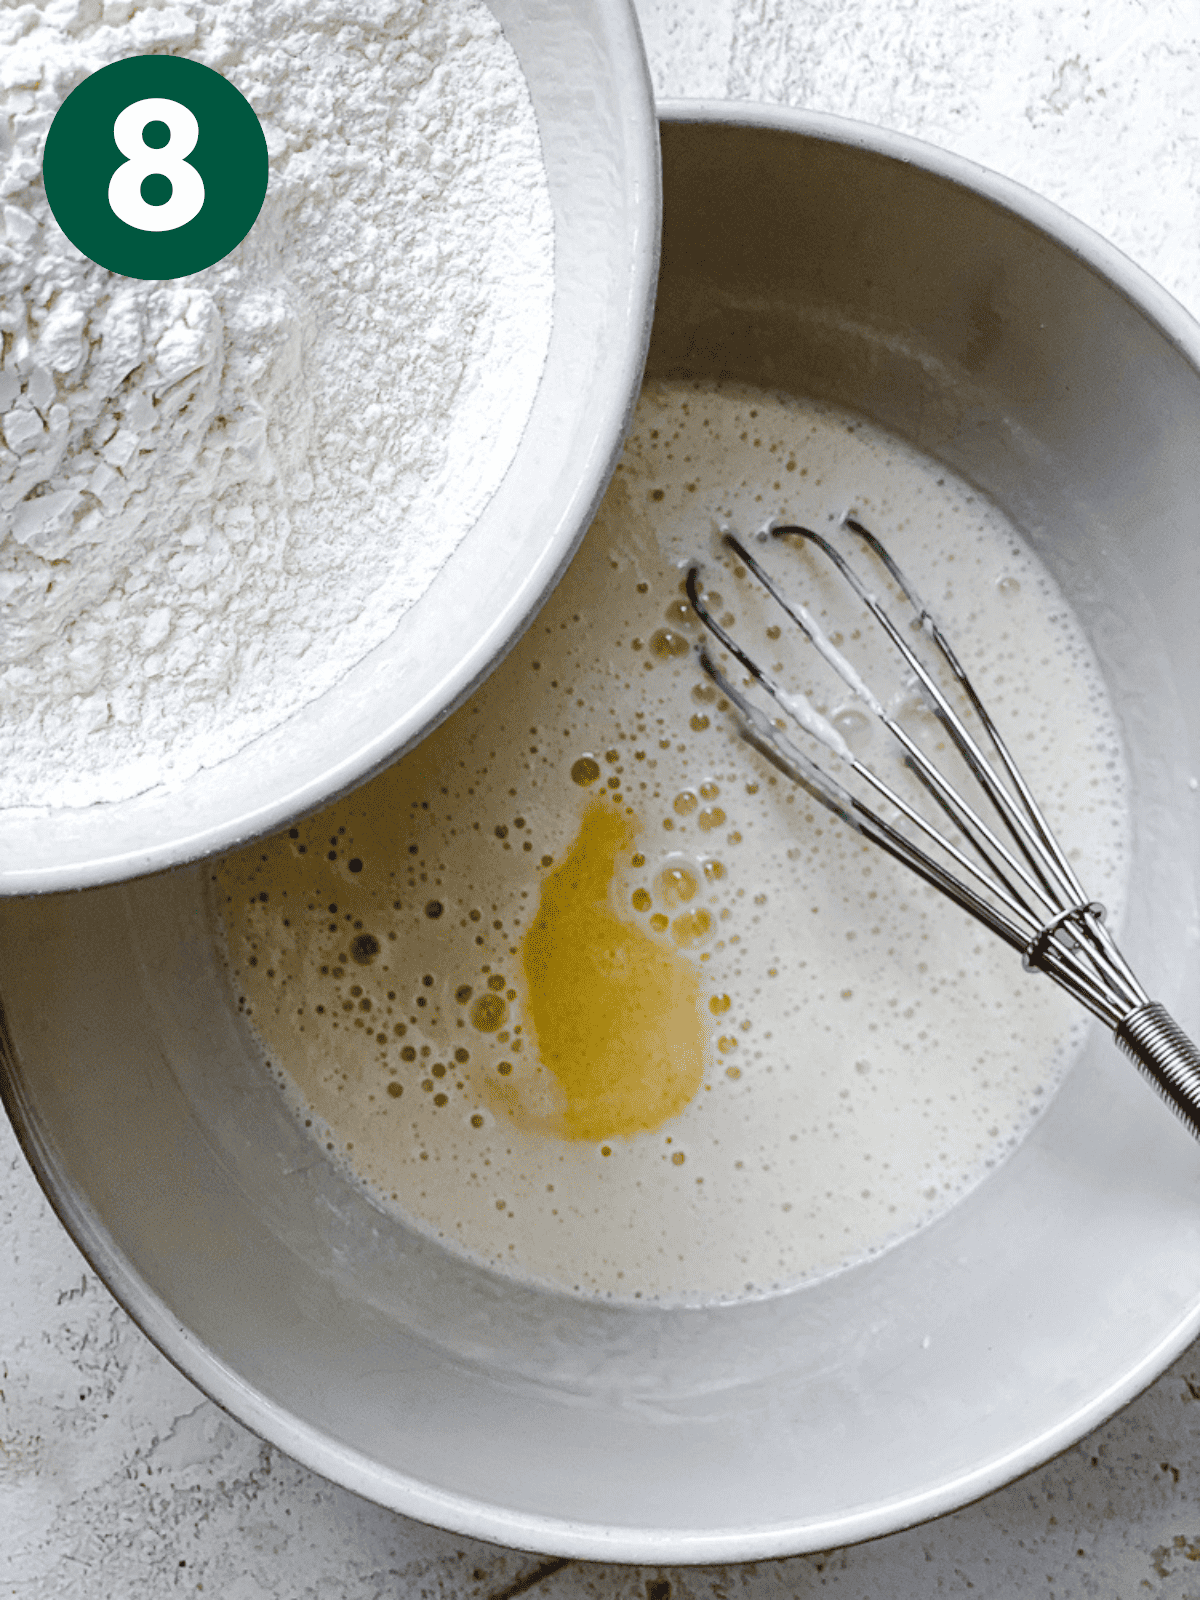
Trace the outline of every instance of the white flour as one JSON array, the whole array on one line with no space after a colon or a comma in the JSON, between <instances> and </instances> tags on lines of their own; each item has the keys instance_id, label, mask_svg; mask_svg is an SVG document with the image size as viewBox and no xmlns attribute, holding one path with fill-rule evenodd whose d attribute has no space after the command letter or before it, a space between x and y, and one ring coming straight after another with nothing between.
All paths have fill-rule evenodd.
<instances>
[{"instance_id":1,"label":"white flour","mask_svg":"<svg viewBox=\"0 0 1200 1600\"><path fill-rule=\"evenodd\" d=\"M511 461L546 358L553 287L553 222L533 110L517 60L481 0L191 0L157 9L117 0L60 0L0 15L0 806L79 805L123 798L226 758L321 693L393 629L473 523ZM41 150L52 116L74 86L111 60L148 52L183 54L221 71L247 96L265 127L272 173L262 213L247 239L226 261L186 279L139 283L89 263L58 230L41 190Z\"/></svg>"}]
</instances>

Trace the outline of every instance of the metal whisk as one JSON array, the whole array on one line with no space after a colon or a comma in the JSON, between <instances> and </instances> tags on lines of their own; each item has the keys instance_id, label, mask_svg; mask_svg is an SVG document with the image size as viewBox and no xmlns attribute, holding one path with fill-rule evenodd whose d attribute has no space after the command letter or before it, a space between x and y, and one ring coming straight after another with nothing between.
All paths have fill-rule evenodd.
<instances>
[{"instance_id":1,"label":"metal whisk","mask_svg":"<svg viewBox=\"0 0 1200 1600\"><path fill-rule=\"evenodd\" d=\"M787 691L732 637L706 604L699 565L687 572L687 596L707 630L744 669L790 723L856 775L895 815L895 821L863 801L799 746L779 717L771 717L723 672L703 646L700 665L737 712L743 736L780 770L856 831L890 854L1021 953L1025 968L1044 972L1110 1028L1119 1046L1134 1061L1193 1132L1200 1139L1200 1052L1161 1005L1150 1000L1105 926L1103 906L1088 898L1000 735L940 626L880 541L852 516L841 524L883 568L914 617L911 633L928 640L966 699L962 715L903 631L841 552L822 535L802 526L777 526L759 536L762 543L799 542L826 559L882 629L928 708L944 728L986 803L973 805L893 715L804 605L789 597L738 538L725 533L724 543L846 685L860 706L883 725L902 753L905 764L932 800L933 821L855 754L836 726L814 708L805 696Z\"/></svg>"}]
</instances>

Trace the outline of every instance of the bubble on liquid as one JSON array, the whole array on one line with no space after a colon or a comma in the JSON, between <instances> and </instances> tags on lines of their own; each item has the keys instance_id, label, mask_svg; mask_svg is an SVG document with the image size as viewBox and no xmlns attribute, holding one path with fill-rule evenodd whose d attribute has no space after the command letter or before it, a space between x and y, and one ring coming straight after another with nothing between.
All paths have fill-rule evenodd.
<instances>
[{"instance_id":1,"label":"bubble on liquid","mask_svg":"<svg viewBox=\"0 0 1200 1600\"><path fill-rule=\"evenodd\" d=\"M676 857L670 857L660 870L655 880L655 888L662 902L669 906L679 906L693 899L699 886L695 870L690 861Z\"/></svg>"},{"instance_id":2,"label":"bubble on liquid","mask_svg":"<svg viewBox=\"0 0 1200 1600\"><path fill-rule=\"evenodd\" d=\"M896 720L913 736L922 738L928 749L930 739L940 739L943 732L943 727L937 715L919 690L911 689L901 693L893 702L892 713Z\"/></svg>"},{"instance_id":3,"label":"bubble on liquid","mask_svg":"<svg viewBox=\"0 0 1200 1600\"><path fill-rule=\"evenodd\" d=\"M687 637L670 628L659 628L651 637L649 642L651 651L658 659L665 660L687 656L691 650L691 643Z\"/></svg>"},{"instance_id":4,"label":"bubble on liquid","mask_svg":"<svg viewBox=\"0 0 1200 1600\"><path fill-rule=\"evenodd\" d=\"M360 965L370 965L379 953L381 948L379 940L371 933L361 933L351 941L350 950L350 955L353 961Z\"/></svg>"},{"instance_id":5,"label":"bubble on liquid","mask_svg":"<svg viewBox=\"0 0 1200 1600\"><path fill-rule=\"evenodd\" d=\"M601 767L592 755L586 755L579 758L573 763L570 773L572 781L580 787L588 787L597 781L601 775Z\"/></svg>"},{"instance_id":6,"label":"bubble on liquid","mask_svg":"<svg viewBox=\"0 0 1200 1600\"><path fill-rule=\"evenodd\" d=\"M712 932L713 924L712 915L705 909L700 908L681 913L671 924L672 937L681 948L688 948L707 939Z\"/></svg>"},{"instance_id":7,"label":"bubble on liquid","mask_svg":"<svg viewBox=\"0 0 1200 1600\"><path fill-rule=\"evenodd\" d=\"M502 995L489 992L479 997L471 1009L470 1020L477 1030L484 1033L494 1033L503 1026L508 1017L508 1007Z\"/></svg>"},{"instance_id":8,"label":"bubble on liquid","mask_svg":"<svg viewBox=\"0 0 1200 1600\"><path fill-rule=\"evenodd\" d=\"M835 710L829 719L852 751L858 755L864 754L870 744L874 730L873 718L854 705Z\"/></svg>"}]
</instances>

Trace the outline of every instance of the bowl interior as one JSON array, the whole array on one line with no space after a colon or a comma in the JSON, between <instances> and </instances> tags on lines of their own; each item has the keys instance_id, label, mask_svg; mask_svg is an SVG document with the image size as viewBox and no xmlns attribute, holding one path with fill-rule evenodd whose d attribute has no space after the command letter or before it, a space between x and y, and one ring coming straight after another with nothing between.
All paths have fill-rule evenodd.
<instances>
[{"instance_id":1,"label":"bowl interior","mask_svg":"<svg viewBox=\"0 0 1200 1600\"><path fill-rule=\"evenodd\" d=\"M26 1148L63 1219L123 1303L173 1360L240 1419L331 1478L415 1517L527 1548L632 1562L726 1561L821 1549L890 1531L973 1499L1064 1448L1157 1375L1200 1323L1200 1155L1099 1029L1042 1119L1012 1158L936 1224L863 1265L771 1301L705 1310L628 1309L522 1288L459 1261L383 1216L344 1183L294 1125L251 1053L215 952L199 866L127 884L0 906L7 1012L5 1096ZM1188 605L1200 560L1200 362L1196 328L1139 273L1071 220L1013 186L910 141L815 115L679 107L663 123L666 237L650 368L658 375L728 376L850 405L973 480L1023 527L1088 628L1121 718L1135 784L1134 880L1121 942L1185 1027L1197 1027L1195 764L1200 706L1196 634Z\"/></svg>"},{"instance_id":2,"label":"bowl interior","mask_svg":"<svg viewBox=\"0 0 1200 1600\"><path fill-rule=\"evenodd\" d=\"M492 668L532 617L573 553L611 474L637 394L649 333L657 265L660 196L657 129L644 53L629 0L582 0L565 9L530 0L489 0L524 70L539 126L555 222L554 320L546 365L526 428L508 473L475 525L395 632L318 699L236 755L173 788L160 787L123 802L78 808L0 811L0 895L78 888L135 876L207 855L272 829L363 781L430 730Z\"/></svg>"}]
</instances>

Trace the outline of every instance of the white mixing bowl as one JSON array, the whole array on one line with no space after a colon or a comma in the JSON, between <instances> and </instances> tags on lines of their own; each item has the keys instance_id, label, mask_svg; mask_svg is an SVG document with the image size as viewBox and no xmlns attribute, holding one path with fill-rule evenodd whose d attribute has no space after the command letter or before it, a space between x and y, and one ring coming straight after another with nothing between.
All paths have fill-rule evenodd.
<instances>
[{"instance_id":1,"label":"white mixing bowl","mask_svg":"<svg viewBox=\"0 0 1200 1600\"><path fill-rule=\"evenodd\" d=\"M963 1504L1067 1447L1153 1379L1200 1327L1200 1151L1100 1030L1018 1152L941 1220L871 1261L774 1300L698 1311L609 1305L523 1287L462 1262L375 1210L309 1143L258 1065L217 954L198 866L136 882L0 905L0 969L7 1006L3 1092L25 1148L62 1219L106 1283L163 1351L222 1407L318 1472L403 1513L487 1539L576 1556L655 1563L738 1560L825 1548L888 1532ZM1121 938L1134 965L1193 1033L1200 1018L1196 910L1200 684L1195 606L1200 548L1200 329L1138 270L1065 214L991 174L901 137L820 115L679 106L663 122L666 237L650 369L778 385L856 408L972 479L1024 527L1090 633L1122 721L1135 785L1134 884Z\"/></svg>"},{"instance_id":2,"label":"white mixing bowl","mask_svg":"<svg viewBox=\"0 0 1200 1600\"><path fill-rule=\"evenodd\" d=\"M641 379L656 282L660 205L658 135L648 71L631 0L577 0L552 6L543 0L488 0L524 70L538 123L555 219L555 287L552 334L544 373L515 458L499 489L432 585L392 634L328 692L242 751L175 788L160 787L126 801L75 808L0 809L0 894L36 893L115 881L192 860L269 831L368 778L431 730L501 658L553 587L589 523L618 455Z\"/></svg>"}]
</instances>

